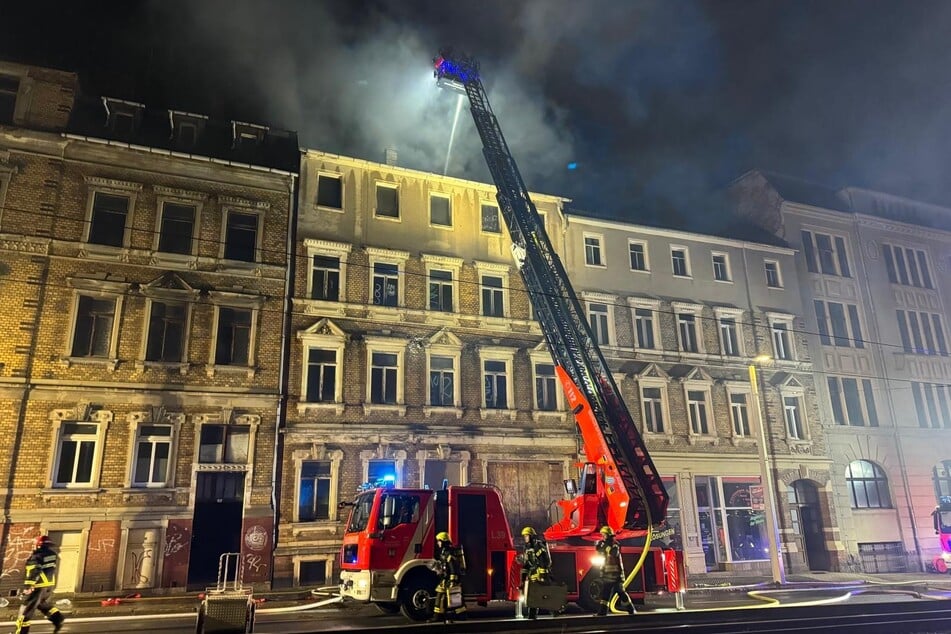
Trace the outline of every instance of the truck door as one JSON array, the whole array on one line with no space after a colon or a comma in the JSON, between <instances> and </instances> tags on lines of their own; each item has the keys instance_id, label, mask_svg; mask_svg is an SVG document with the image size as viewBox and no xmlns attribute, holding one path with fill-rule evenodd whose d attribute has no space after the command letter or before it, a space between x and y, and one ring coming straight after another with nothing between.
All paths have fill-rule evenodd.
<instances>
[{"instance_id":1,"label":"truck door","mask_svg":"<svg viewBox=\"0 0 951 634\"><path fill-rule=\"evenodd\" d=\"M457 537L464 550L467 567L467 573L463 579L463 593L467 595L482 595L486 593L488 561L487 546L487 513L485 496L480 494L460 494L456 509L456 514L454 521L457 528Z\"/></svg>"},{"instance_id":2,"label":"truck door","mask_svg":"<svg viewBox=\"0 0 951 634\"><path fill-rule=\"evenodd\" d=\"M416 544L421 544L424 527L420 526L421 503L418 495L402 493L387 493L382 496L380 505L381 511L378 515L376 531L381 537L374 547L373 560L373 568L396 570L401 563L418 556ZM388 526L384 525L382 509L386 506L386 498L394 498L393 513Z\"/></svg>"}]
</instances>

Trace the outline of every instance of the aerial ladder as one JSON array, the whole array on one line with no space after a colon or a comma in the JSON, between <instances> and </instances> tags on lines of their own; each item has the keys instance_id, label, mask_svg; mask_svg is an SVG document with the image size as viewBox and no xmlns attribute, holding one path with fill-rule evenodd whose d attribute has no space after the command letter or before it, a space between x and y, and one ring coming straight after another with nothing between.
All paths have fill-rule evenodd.
<instances>
[{"instance_id":1,"label":"aerial ladder","mask_svg":"<svg viewBox=\"0 0 951 634\"><path fill-rule=\"evenodd\" d=\"M497 202L513 242L512 251L551 354L569 406L581 432L586 460L577 496L558 502L563 516L544 532L549 541L577 542L597 540L600 527L607 523L621 539L640 535L665 519L669 496L596 342L565 270L546 233L544 226L506 143L498 121L491 107L475 60L446 51L434 60L437 83L465 94L483 146L484 156L497 190Z\"/></svg>"}]
</instances>

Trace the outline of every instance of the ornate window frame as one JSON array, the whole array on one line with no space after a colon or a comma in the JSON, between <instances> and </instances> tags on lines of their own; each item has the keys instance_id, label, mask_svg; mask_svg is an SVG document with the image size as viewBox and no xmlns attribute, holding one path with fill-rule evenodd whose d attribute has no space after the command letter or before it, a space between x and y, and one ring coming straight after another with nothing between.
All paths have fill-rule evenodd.
<instances>
[{"instance_id":1,"label":"ornate window frame","mask_svg":"<svg viewBox=\"0 0 951 634\"><path fill-rule=\"evenodd\" d=\"M170 489L174 489L180 434L182 425L185 421L185 414L181 412L168 412L164 406L153 406L148 409L132 412L127 415L127 420L129 428L129 443L127 451L127 460L128 468L125 475L123 495L124 501L128 501L133 494L140 494L160 491L166 495L167 501L172 501ZM145 425L167 425L171 426L168 468L165 482L159 485L136 486L133 481L139 436L139 429Z\"/></svg>"},{"instance_id":2,"label":"ornate window frame","mask_svg":"<svg viewBox=\"0 0 951 634\"><path fill-rule=\"evenodd\" d=\"M157 261L180 262L186 262L200 255L200 236L203 208L208 195L202 193L159 185L152 185L156 198L156 208L154 234L152 245L153 256ZM166 204L174 204L193 207L196 211L190 250L188 254L178 254L159 251L159 244L161 236L161 230Z\"/></svg>"},{"instance_id":3,"label":"ornate window frame","mask_svg":"<svg viewBox=\"0 0 951 634\"><path fill-rule=\"evenodd\" d=\"M297 332L297 337L302 345L300 398L297 407L299 413L330 411L339 416L345 411L345 405L343 398L344 366L344 352L350 336L327 317L320 320L305 330ZM309 352L311 348L316 349L335 350L336 373L333 402L307 402L307 390L309 366L308 360Z\"/></svg>"},{"instance_id":4,"label":"ornate window frame","mask_svg":"<svg viewBox=\"0 0 951 634\"><path fill-rule=\"evenodd\" d=\"M239 373L246 373L248 379L253 379L258 369L256 361L259 318L265 300L263 296L250 294L225 291L209 291L208 296L210 302L213 306L212 327L210 341L208 361L206 368L207 377L212 378L219 372L232 374ZM217 343L220 313L221 308L251 310L251 320L248 355L248 366L216 364Z\"/></svg>"},{"instance_id":5,"label":"ornate window frame","mask_svg":"<svg viewBox=\"0 0 951 634\"><path fill-rule=\"evenodd\" d=\"M102 491L101 486L102 468L105 452L105 440L109 425L113 422L114 415L112 411L103 409L94 409L89 402L79 402L71 409L56 409L49 412L49 419L52 424L49 456L45 487L42 493L45 501L49 501L54 494L70 494L76 492L91 494L95 500ZM57 485L55 481L59 463L63 423L93 424L97 426L94 456L90 483L81 485Z\"/></svg>"},{"instance_id":6,"label":"ornate window frame","mask_svg":"<svg viewBox=\"0 0 951 634\"><path fill-rule=\"evenodd\" d=\"M340 483L340 471L344 456L344 452L339 449L330 449L324 444L314 443L311 448L295 450L291 454L295 476L294 485L294 498L293 523L298 526L291 527L295 535L302 533L302 527L331 522L336 522L339 518L338 506ZM299 507L302 465L306 461L330 461L330 467L329 518L311 521L301 521L299 517Z\"/></svg>"},{"instance_id":7,"label":"ornate window frame","mask_svg":"<svg viewBox=\"0 0 951 634\"><path fill-rule=\"evenodd\" d=\"M106 255L113 257L118 252L127 252L132 246L131 241L132 229L137 198L142 189L142 185L138 183L109 178L97 177L86 175L84 179L87 191L87 197L85 215L85 221L82 233L83 251L88 255ZM89 243L89 237L92 226L92 218L96 193L125 197L128 201L122 245L118 247L114 246Z\"/></svg>"},{"instance_id":8,"label":"ornate window frame","mask_svg":"<svg viewBox=\"0 0 951 634\"><path fill-rule=\"evenodd\" d=\"M479 346L478 350L479 358L480 392L480 415L481 419L505 417L514 422L517 414L513 369L515 353L519 350L513 347L493 346ZM485 361L502 361L505 365L506 382L508 393L507 409L488 408L485 391Z\"/></svg>"},{"instance_id":9,"label":"ornate window frame","mask_svg":"<svg viewBox=\"0 0 951 634\"><path fill-rule=\"evenodd\" d=\"M406 413L405 394L406 368L406 353L407 341L401 338L382 336L365 336L364 341L366 349L365 358L366 369L365 374L366 387L363 407L365 416L374 413L394 413L401 417L405 417ZM374 352L388 353L397 355L397 371L396 404L376 404L371 402L372 376L372 356Z\"/></svg>"},{"instance_id":10,"label":"ornate window frame","mask_svg":"<svg viewBox=\"0 0 951 634\"><path fill-rule=\"evenodd\" d=\"M66 366L77 365L103 365L111 372L115 370L119 363L118 352L118 343L120 331L120 325L125 296L131 289L131 283L110 280L102 278L71 277L67 279L67 284L73 291L64 352L61 359ZM93 297L99 299L112 299L115 303L113 324L109 347L109 354L105 357L80 357L72 356L73 346L77 323L80 299L82 296Z\"/></svg>"},{"instance_id":11,"label":"ornate window frame","mask_svg":"<svg viewBox=\"0 0 951 634\"><path fill-rule=\"evenodd\" d=\"M243 508L248 509L251 505L254 469L256 454L256 437L261 421L261 416L256 414L236 414L232 408L223 408L219 410L198 414L193 417L194 440L189 497L189 507L194 509L197 493L196 481L198 472L239 472L246 473L244 487L244 499L242 503ZM201 428L203 424L223 425L233 427L249 427L248 442L248 459L245 464L229 463L203 463L199 461L200 451Z\"/></svg>"},{"instance_id":12,"label":"ornate window frame","mask_svg":"<svg viewBox=\"0 0 951 634\"><path fill-rule=\"evenodd\" d=\"M306 312L324 315L344 316L347 302L347 267L352 245L348 243L317 239L305 239L303 243L305 248L307 265L306 286L303 296L306 306ZM313 260L314 256L330 256L339 258L339 268L338 297L337 301L310 298L313 284Z\"/></svg>"}]
</instances>

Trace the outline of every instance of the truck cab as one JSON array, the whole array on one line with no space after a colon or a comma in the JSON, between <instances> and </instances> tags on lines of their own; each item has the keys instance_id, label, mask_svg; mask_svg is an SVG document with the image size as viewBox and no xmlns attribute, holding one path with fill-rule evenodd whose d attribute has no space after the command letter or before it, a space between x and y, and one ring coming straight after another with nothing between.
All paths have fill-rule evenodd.
<instances>
[{"instance_id":1,"label":"truck cab","mask_svg":"<svg viewBox=\"0 0 951 634\"><path fill-rule=\"evenodd\" d=\"M932 513L935 532L938 536L942 552L934 558L932 564L936 572L941 573L947 573L951 568L951 496L941 496L939 499L939 504Z\"/></svg>"}]
</instances>

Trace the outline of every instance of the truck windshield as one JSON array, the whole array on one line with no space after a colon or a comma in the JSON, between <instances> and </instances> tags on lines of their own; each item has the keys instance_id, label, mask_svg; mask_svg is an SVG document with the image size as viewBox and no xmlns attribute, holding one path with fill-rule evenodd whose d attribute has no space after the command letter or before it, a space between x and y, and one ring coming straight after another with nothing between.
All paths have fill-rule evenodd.
<instances>
[{"instance_id":1,"label":"truck windshield","mask_svg":"<svg viewBox=\"0 0 951 634\"><path fill-rule=\"evenodd\" d=\"M951 533L951 511L940 511L938 515L940 523L940 533L945 534Z\"/></svg>"},{"instance_id":2,"label":"truck windshield","mask_svg":"<svg viewBox=\"0 0 951 634\"><path fill-rule=\"evenodd\" d=\"M347 530L349 532L359 532L365 530L368 524L369 517L372 509L375 492L368 492L359 496L355 502L351 512L349 524Z\"/></svg>"}]
</instances>

